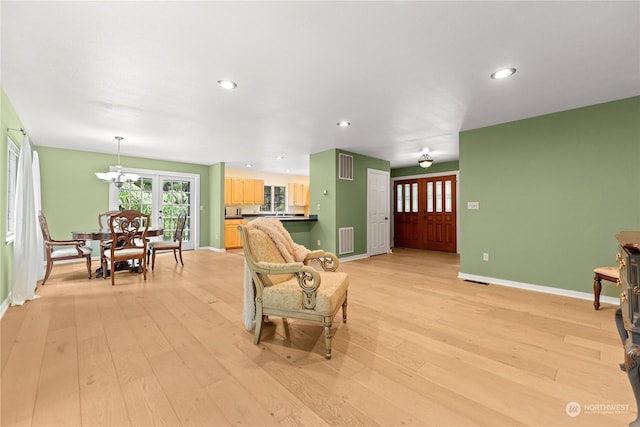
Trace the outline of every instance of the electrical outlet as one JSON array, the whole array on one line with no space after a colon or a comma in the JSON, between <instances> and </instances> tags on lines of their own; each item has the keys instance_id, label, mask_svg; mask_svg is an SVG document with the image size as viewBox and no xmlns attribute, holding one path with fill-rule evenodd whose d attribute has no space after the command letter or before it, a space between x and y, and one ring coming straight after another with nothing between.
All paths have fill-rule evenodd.
<instances>
[{"instance_id":1,"label":"electrical outlet","mask_svg":"<svg viewBox=\"0 0 640 427\"><path fill-rule=\"evenodd\" d=\"M489 253L483 253L483 261L489 261Z\"/></svg>"},{"instance_id":2,"label":"electrical outlet","mask_svg":"<svg viewBox=\"0 0 640 427\"><path fill-rule=\"evenodd\" d=\"M321 244L321 240L317 240L317 246L320 246Z\"/></svg>"}]
</instances>

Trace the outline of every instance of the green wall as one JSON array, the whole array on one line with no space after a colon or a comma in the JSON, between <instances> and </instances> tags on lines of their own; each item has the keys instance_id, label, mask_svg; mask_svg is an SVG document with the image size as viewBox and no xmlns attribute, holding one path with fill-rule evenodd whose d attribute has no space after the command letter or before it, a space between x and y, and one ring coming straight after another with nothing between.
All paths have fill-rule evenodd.
<instances>
[{"instance_id":1,"label":"green wall","mask_svg":"<svg viewBox=\"0 0 640 427\"><path fill-rule=\"evenodd\" d=\"M209 167L209 197L211 204L210 214L208 221L210 229L209 238L209 246L220 248L224 248L224 218L225 214L224 195L225 163L218 163Z\"/></svg>"},{"instance_id":2,"label":"green wall","mask_svg":"<svg viewBox=\"0 0 640 427\"><path fill-rule=\"evenodd\" d=\"M367 169L375 169L390 172L390 162L342 150L334 149L312 155L310 161L310 214L318 214L318 223L312 230L311 235L312 249L317 247L317 241L320 240L322 249L338 254L338 229L344 227L354 227L354 252L342 256L347 257L367 254ZM353 180L337 180L338 160L340 152L353 156ZM326 196L323 191L327 190ZM317 208L319 203L321 208Z\"/></svg>"},{"instance_id":3,"label":"green wall","mask_svg":"<svg viewBox=\"0 0 640 427\"><path fill-rule=\"evenodd\" d=\"M408 176L413 176L437 173L459 171L459 161L451 161L449 162L444 162L442 163L434 162L431 167L427 168L423 168L419 166L408 167L392 169L391 172L391 178L394 178Z\"/></svg>"},{"instance_id":4,"label":"green wall","mask_svg":"<svg viewBox=\"0 0 640 427\"><path fill-rule=\"evenodd\" d=\"M309 164L310 175L309 180L309 194L310 206L309 213L318 215L318 221L311 231L310 236L310 240L312 244L308 249L323 249L337 254L336 199L337 173L337 155L334 149L310 155ZM319 240L321 245L316 245Z\"/></svg>"},{"instance_id":5,"label":"green wall","mask_svg":"<svg viewBox=\"0 0 640 427\"><path fill-rule=\"evenodd\" d=\"M6 221L7 203L7 175L6 171L7 159L7 137L10 136L17 146L21 148L22 140L22 134L19 132L6 130L9 128L16 129L24 128L22 124L3 88L0 86L0 161L2 173L0 173L0 216L0 303L5 301L9 293L10 283L12 279L13 247L13 243L6 243L6 233L7 225Z\"/></svg>"},{"instance_id":6,"label":"green wall","mask_svg":"<svg viewBox=\"0 0 640 427\"><path fill-rule=\"evenodd\" d=\"M97 214L108 210L109 185L102 182L95 177L95 172L105 170L114 163L114 155L39 146L34 148L39 153L41 170L42 210L47 217L52 237L59 239L70 238L72 230L83 229L93 229L97 227ZM203 208L200 212L200 226L199 237L201 246L209 246L210 213L209 166L191 164L122 156L121 162L125 167L130 168L200 174L200 204Z\"/></svg>"},{"instance_id":7,"label":"green wall","mask_svg":"<svg viewBox=\"0 0 640 427\"><path fill-rule=\"evenodd\" d=\"M461 273L591 293L593 281L593 267L615 265L616 242L613 236L620 230L640 230L640 96L612 102L460 133L460 235ZM466 210L468 201L480 202L480 210ZM615 287L604 286L602 291L611 296L615 296ZM483 252L489 253L489 262L482 262Z\"/></svg>"}]
</instances>

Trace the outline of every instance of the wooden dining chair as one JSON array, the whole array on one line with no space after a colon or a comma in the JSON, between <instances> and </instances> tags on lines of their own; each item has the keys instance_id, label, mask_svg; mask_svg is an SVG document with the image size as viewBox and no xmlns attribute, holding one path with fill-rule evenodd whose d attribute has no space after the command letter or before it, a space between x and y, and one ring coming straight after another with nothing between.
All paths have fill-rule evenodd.
<instances>
[{"instance_id":1,"label":"wooden dining chair","mask_svg":"<svg viewBox=\"0 0 640 427\"><path fill-rule=\"evenodd\" d=\"M87 266L88 278L91 279L91 262L92 248L85 246L86 241L80 240L56 240L52 239L49 230L47 221L45 215L38 215L41 230L44 240L47 260L45 276L41 284L44 285L49 277L52 269L53 263L58 261L85 258Z\"/></svg>"},{"instance_id":2,"label":"wooden dining chair","mask_svg":"<svg viewBox=\"0 0 640 427\"><path fill-rule=\"evenodd\" d=\"M182 255L182 249L183 233L186 222L186 212L181 212L178 217L175 230L171 241L154 241L149 243L149 247L147 256L147 260L151 253L151 262L152 270L154 270L156 252L167 251L173 251L175 261L178 262L178 255L179 253L180 263L184 266Z\"/></svg>"},{"instance_id":3,"label":"wooden dining chair","mask_svg":"<svg viewBox=\"0 0 640 427\"><path fill-rule=\"evenodd\" d=\"M142 272L146 281L147 265L146 259L147 245L147 233L150 221L150 215L134 210L125 210L109 216L109 227L112 237L112 243L108 249L105 249L102 261L103 272L106 272L109 266L112 285L115 285L115 281L116 263L127 261L138 261L138 272ZM106 273L104 277L106 280Z\"/></svg>"}]
</instances>

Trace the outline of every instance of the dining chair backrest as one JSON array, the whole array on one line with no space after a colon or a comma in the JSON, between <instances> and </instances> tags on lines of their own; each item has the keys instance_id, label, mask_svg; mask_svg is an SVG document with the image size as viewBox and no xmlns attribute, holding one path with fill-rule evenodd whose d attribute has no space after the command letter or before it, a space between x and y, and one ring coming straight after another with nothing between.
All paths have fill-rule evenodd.
<instances>
[{"instance_id":1,"label":"dining chair backrest","mask_svg":"<svg viewBox=\"0 0 640 427\"><path fill-rule=\"evenodd\" d=\"M109 219L111 216L120 212L119 210L109 210L109 211L102 213L98 215L98 223L100 228L98 229L103 230L109 230Z\"/></svg>"},{"instance_id":2,"label":"dining chair backrest","mask_svg":"<svg viewBox=\"0 0 640 427\"><path fill-rule=\"evenodd\" d=\"M185 228L186 220L186 212L183 212L179 214L176 225L176 228L174 232L173 239L174 242L182 242L184 229Z\"/></svg>"},{"instance_id":3,"label":"dining chair backrest","mask_svg":"<svg viewBox=\"0 0 640 427\"><path fill-rule=\"evenodd\" d=\"M52 240L48 227L47 221L45 216L41 214L37 217L39 218L39 222L42 234L45 241L50 241Z\"/></svg>"},{"instance_id":4,"label":"dining chair backrest","mask_svg":"<svg viewBox=\"0 0 640 427\"><path fill-rule=\"evenodd\" d=\"M144 247L146 250L146 237L150 221L150 215L141 212L136 210L124 210L111 215L109 219L109 227L112 234L113 241L117 243L118 250Z\"/></svg>"}]
</instances>

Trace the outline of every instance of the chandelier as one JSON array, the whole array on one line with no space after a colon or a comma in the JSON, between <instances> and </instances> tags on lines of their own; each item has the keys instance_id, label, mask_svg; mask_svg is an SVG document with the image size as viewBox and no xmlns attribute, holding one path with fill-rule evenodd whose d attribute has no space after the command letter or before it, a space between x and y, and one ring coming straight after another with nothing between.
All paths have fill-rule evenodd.
<instances>
[{"instance_id":1,"label":"chandelier","mask_svg":"<svg viewBox=\"0 0 640 427\"><path fill-rule=\"evenodd\" d=\"M118 164L115 166L116 170L107 172L95 172L96 177L104 182L110 183L114 183L117 188L121 188L124 183L126 182L130 183L139 180L139 176L135 174L122 172L122 167L120 163L120 143L123 137L119 136L114 137L116 138L118 145Z\"/></svg>"},{"instance_id":2,"label":"chandelier","mask_svg":"<svg viewBox=\"0 0 640 427\"><path fill-rule=\"evenodd\" d=\"M425 168L427 168L431 166L433 162L433 159L428 155L430 154L423 154L419 159L418 163L420 167Z\"/></svg>"}]
</instances>

